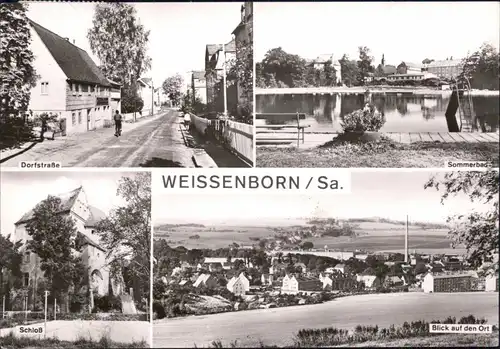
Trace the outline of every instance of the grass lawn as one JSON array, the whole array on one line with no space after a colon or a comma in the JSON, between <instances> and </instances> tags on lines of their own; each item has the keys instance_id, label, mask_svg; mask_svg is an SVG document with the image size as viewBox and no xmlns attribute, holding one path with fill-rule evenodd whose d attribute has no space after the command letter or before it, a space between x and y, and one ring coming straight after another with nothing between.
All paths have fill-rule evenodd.
<instances>
[{"instance_id":1,"label":"grass lawn","mask_svg":"<svg viewBox=\"0 0 500 349\"><path fill-rule=\"evenodd\" d=\"M6 348L10 349L19 348L42 349L44 348L65 349L77 349L110 348L148 348L149 346L145 341L130 343L121 343L115 342L104 336L99 341L93 341L86 339L79 339L75 341L63 341L51 338L43 339L39 339L24 337L17 337L11 334L0 338L0 348Z\"/></svg>"},{"instance_id":2,"label":"grass lawn","mask_svg":"<svg viewBox=\"0 0 500 349\"><path fill-rule=\"evenodd\" d=\"M419 337L403 339L391 341L372 341L361 343L353 343L348 345L336 346L337 347L395 347L393 348L410 347L414 348L423 347L451 347L449 346L458 347L498 347L499 343L499 336L498 331L490 334L446 334L435 336Z\"/></svg>"},{"instance_id":3,"label":"grass lawn","mask_svg":"<svg viewBox=\"0 0 500 349\"><path fill-rule=\"evenodd\" d=\"M270 147L258 147L257 152L257 167L266 167L315 168L347 168L370 167L395 168L428 168L445 167L445 161L491 161L496 168L499 163L499 143L440 143L424 142L408 144L396 143L386 138L376 142L358 143L333 141L312 149L305 149Z\"/></svg>"}]
</instances>

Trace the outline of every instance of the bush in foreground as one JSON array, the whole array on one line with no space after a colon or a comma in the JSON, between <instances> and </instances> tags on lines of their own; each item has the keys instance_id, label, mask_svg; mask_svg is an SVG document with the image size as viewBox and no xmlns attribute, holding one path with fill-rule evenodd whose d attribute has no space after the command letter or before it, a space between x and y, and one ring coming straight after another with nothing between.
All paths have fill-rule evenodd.
<instances>
[{"instance_id":1,"label":"bush in foreground","mask_svg":"<svg viewBox=\"0 0 500 349\"><path fill-rule=\"evenodd\" d=\"M63 341L53 338L39 339L24 337L17 337L12 334L0 338L0 348L7 348L12 349L23 348L40 349L44 348L67 349L77 349L110 348L148 348L149 346L145 341L129 343L121 343L112 341L109 337L105 336L101 337L98 341L94 341L82 338L78 339L74 342L68 341Z\"/></svg>"},{"instance_id":2,"label":"bush in foreground","mask_svg":"<svg viewBox=\"0 0 500 349\"><path fill-rule=\"evenodd\" d=\"M356 110L344 116L343 120L341 121L341 125L345 133L346 132L378 132L382 128L385 123L385 117L381 113L377 111L373 105L370 105L363 109Z\"/></svg>"}]
</instances>

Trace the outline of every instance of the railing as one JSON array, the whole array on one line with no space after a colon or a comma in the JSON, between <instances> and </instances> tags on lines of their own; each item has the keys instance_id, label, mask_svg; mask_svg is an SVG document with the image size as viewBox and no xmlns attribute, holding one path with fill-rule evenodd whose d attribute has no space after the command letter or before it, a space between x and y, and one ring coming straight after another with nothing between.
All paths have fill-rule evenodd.
<instances>
[{"instance_id":1,"label":"railing","mask_svg":"<svg viewBox=\"0 0 500 349\"><path fill-rule=\"evenodd\" d=\"M297 141L297 149L305 139L305 129L311 126L302 124L301 125L301 120L305 119L306 115L303 113L260 113L256 115L256 119L265 119L269 118L274 119L281 119L285 121L294 120L297 124L261 125L257 125L256 140L259 142L277 142L281 143L283 142L290 143L293 141ZM297 133L296 137L291 137L287 134L291 133L281 131L288 128L295 129L291 132ZM273 134L273 137L267 137L269 133Z\"/></svg>"},{"instance_id":2,"label":"railing","mask_svg":"<svg viewBox=\"0 0 500 349\"><path fill-rule=\"evenodd\" d=\"M193 114L190 114L192 124L200 134L206 135L208 130L212 129L216 139L225 146L229 148L237 154L248 163L253 164L254 136L254 126L248 124L240 123L228 120L223 120L217 119L211 120L199 117Z\"/></svg>"}]
</instances>

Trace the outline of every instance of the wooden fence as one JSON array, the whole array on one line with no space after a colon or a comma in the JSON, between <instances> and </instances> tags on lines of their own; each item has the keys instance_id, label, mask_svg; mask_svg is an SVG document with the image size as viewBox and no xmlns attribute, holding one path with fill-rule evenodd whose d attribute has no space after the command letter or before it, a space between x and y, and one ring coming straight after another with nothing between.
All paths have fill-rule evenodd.
<instances>
[{"instance_id":1,"label":"wooden fence","mask_svg":"<svg viewBox=\"0 0 500 349\"><path fill-rule=\"evenodd\" d=\"M252 125L226 120L211 120L199 117L193 114L190 114L192 124L199 133L205 135L212 130L215 137L218 141L236 153L247 162L253 165L254 149L254 126Z\"/></svg>"}]
</instances>

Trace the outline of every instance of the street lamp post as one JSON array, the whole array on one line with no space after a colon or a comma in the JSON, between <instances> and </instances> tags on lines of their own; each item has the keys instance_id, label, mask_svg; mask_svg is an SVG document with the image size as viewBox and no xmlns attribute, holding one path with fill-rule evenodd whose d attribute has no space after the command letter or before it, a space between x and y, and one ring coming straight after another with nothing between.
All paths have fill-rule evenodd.
<instances>
[{"instance_id":1,"label":"street lamp post","mask_svg":"<svg viewBox=\"0 0 500 349\"><path fill-rule=\"evenodd\" d=\"M227 116L227 92L226 69L226 57L225 44L222 44L223 65L223 87L224 107L224 116Z\"/></svg>"}]
</instances>

